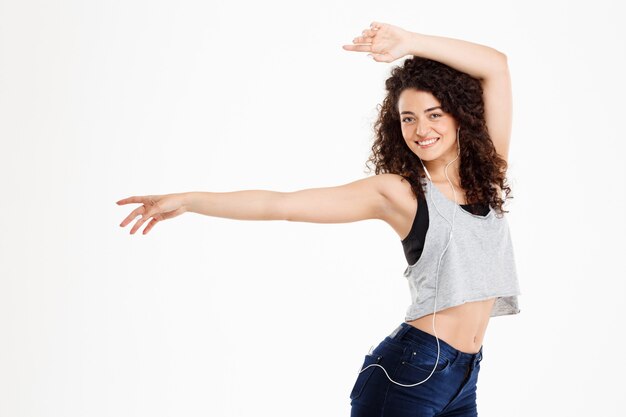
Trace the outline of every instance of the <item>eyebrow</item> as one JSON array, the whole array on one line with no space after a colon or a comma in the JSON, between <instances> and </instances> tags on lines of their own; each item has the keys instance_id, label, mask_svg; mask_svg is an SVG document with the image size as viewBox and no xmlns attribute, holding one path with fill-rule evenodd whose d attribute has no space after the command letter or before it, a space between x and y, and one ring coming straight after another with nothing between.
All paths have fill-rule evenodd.
<instances>
[{"instance_id":1,"label":"eyebrow","mask_svg":"<svg viewBox=\"0 0 626 417\"><path fill-rule=\"evenodd\" d=\"M437 109L441 109L441 106L437 106L435 107L429 108L425 110L424 109L424 113L427 113L433 110ZM410 111L405 111L400 113L401 115L405 114L409 114L415 116L415 113L414 113Z\"/></svg>"}]
</instances>

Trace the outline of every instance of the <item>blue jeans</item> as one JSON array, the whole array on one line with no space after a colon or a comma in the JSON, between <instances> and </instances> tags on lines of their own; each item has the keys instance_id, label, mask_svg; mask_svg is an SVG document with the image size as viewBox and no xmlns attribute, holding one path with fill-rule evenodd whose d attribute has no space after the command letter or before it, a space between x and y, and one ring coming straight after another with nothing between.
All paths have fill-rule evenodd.
<instances>
[{"instance_id":1,"label":"blue jeans","mask_svg":"<svg viewBox=\"0 0 626 417\"><path fill-rule=\"evenodd\" d=\"M405 322L403 322L371 352L366 355L361 369L365 369L358 376L350 394L351 404L351 417L461 417L478 416L476 399L477 381L483 349L474 354L460 351L439 338L440 355L437 363L437 344L435 336L418 329ZM435 371L430 375L436 363Z\"/></svg>"}]
</instances>

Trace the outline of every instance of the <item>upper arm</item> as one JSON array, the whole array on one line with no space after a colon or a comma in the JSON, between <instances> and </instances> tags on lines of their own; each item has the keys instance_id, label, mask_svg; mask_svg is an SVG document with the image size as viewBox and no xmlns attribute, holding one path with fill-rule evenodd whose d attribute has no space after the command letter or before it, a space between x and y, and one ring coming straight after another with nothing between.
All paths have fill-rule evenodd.
<instances>
[{"instance_id":1,"label":"upper arm","mask_svg":"<svg viewBox=\"0 0 626 417\"><path fill-rule=\"evenodd\" d=\"M381 219L385 212L386 199L382 192L386 174L372 176L339 186L320 188L313 188L283 193L278 201L276 209L282 219L290 221L322 223L346 223L369 219Z\"/></svg>"},{"instance_id":2,"label":"upper arm","mask_svg":"<svg viewBox=\"0 0 626 417\"><path fill-rule=\"evenodd\" d=\"M486 76L481 80L485 110L485 117L488 130L497 152L502 158L508 161L508 156L512 125L512 91L510 75L505 55L503 65Z\"/></svg>"}]
</instances>

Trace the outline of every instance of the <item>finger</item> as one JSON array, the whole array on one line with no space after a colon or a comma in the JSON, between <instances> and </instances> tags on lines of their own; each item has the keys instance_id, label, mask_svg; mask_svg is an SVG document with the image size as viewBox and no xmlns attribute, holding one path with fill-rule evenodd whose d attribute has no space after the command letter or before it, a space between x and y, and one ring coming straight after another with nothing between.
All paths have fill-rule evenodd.
<instances>
[{"instance_id":1,"label":"finger","mask_svg":"<svg viewBox=\"0 0 626 417\"><path fill-rule=\"evenodd\" d=\"M353 42L355 44L370 44L373 42L373 38L371 37L364 36L354 37Z\"/></svg>"},{"instance_id":2,"label":"finger","mask_svg":"<svg viewBox=\"0 0 626 417\"><path fill-rule=\"evenodd\" d=\"M125 227L128 223L132 221L138 216L144 213L145 207L146 206L140 206L142 207L138 207L134 210L120 223L120 227Z\"/></svg>"},{"instance_id":3,"label":"finger","mask_svg":"<svg viewBox=\"0 0 626 417\"><path fill-rule=\"evenodd\" d=\"M118 205L122 205L132 203L142 203L143 201L143 197L141 196L133 196L118 201L116 202Z\"/></svg>"},{"instance_id":4,"label":"finger","mask_svg":"<svg viewBox=\"0 0 626 417\"><path fill-rule=\"evenodd\" d=\"M377 32L376 30L366 29L362 31L361 37L372 38L375 36L376 36Z\"/></svg>"},{"instance_id":5,"label":"finger","mask_svg":"<svg viewBox=\"0 0 626 417\"><path fill-rule=\"evenodd\" d=\"M130 232L130 234L134 234L150 217L151 216L142 216L142 218L137 221L133 227Z\"/></svg>"},{"instance_id":6,"label":"finger","mask_svg":"<svg viewBox=\"0 0 626 417\"><path fill-rule=\"evenodd\" d=\"M162 214L159 213L159 208L155 200L151 196L147 196L145 200L144 206L143 206L138 209L144 209L144 213L143 213L141 218L135 225L131 231L132 235L137 229L141 227L141 225L147 221L152 217L155 221L159 221L162 217ZM150 206L150 208L146 208L146 204ZM145 235L145 228L144 233Z\"/></svg>"},{"instance_id":7,"label":"finger","mask_svg":"<svg viewBox=\"0 0 626 417\"><path fill-rule=\"evenodd\" d=\"M146 235L154 226L159 220L158 220L155 218L153 218L149 224L146 227L143 231L143 235Z\"/></svg>"},{"instance_id":8,"label":"finger","mask_svg":"<svg viewBox=\"0 0 626 417\"><path fill-rule=\"evenodd\" d=\"M343 49L350 51L363 52L371 52L371 45L343 45Z\"/></svg>"},{"instance_id":9,"label":"finger","mask_svg":"<svg viewBox=\"0 0 626 417\"><path fill-rule=\"evenodd\" d=\"M183 213L184 209L182 207L178 209L177 210L166 213L156 213L153 217L151 221L146 227L143 231L144 235L148 233L154 226L157 222L175 217Z\"/></svg>"},{"instance_id":10,"label":"finger","mask_svg":"<svg viewBox=\"0 0 626 417\"><path fill-rule=\"evenodd\" d=\"M370 24L370 28L374 30L380 30L383 24L382 22L373 22Z\"/></svg>"}]
</instances>

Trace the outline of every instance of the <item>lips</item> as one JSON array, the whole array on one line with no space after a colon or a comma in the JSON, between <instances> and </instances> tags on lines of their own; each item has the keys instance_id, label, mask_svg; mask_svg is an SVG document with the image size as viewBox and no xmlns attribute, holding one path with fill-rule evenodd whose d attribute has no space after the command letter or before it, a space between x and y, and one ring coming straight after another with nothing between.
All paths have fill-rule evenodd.
<instances>
[{"instance_id":1,"label":"lips","mask_svg":"<svg viewBox=\"0 0 626 417\"><path fill-rule=\"evenodd\" d=\"M419 142L421 141L417 141L414 143L416 143L422 148L427 148L434 145L435 144L439 141L440 137L436 137L438 138L431 138L420 142L428 142L430 143L423 145L422 146ZM433 140L431 139L437 139L433 142L430 142L429 141Z\"/></svg>"}]
</instances>

